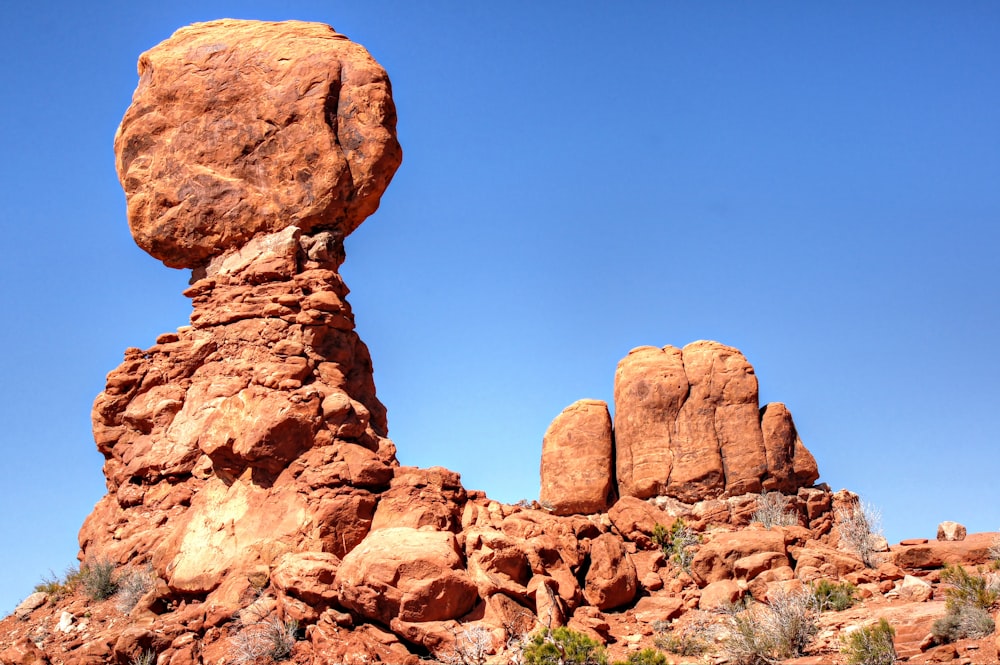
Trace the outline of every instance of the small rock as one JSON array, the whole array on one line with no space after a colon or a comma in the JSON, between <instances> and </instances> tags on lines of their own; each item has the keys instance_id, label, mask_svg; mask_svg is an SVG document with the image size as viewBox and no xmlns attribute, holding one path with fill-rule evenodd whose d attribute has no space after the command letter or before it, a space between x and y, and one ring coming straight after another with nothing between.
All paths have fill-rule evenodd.
<instances>
[{"instance_id":1,"label":"small rock","mask_svg":"<svg viewBox=\"0 0 1000 665\"><path fill-rule=\"evenodd\" d=\"M898 596L902 599L909 600L915 602L924 602L930 599L933 595L933 589L930 584L919 578L910 575L906 575L898 588Z\"/></svg>"},{"instance_id":2,"label":"small rock","mask_svg":"<svg viewBox=\"0 0 1000 665\"><path fill-rule=\"evenodd\" d=\"M74 619L73 614L67 611L63 611L60 616L56 629L64 633L68 633L72 630Z\"/></svg>"},{"instance_id":3,"label":"small rock","mask_svg":"<svg viewBox=\"0 0 1000 665\"><path fill-rule=\"evenodd\" d=\"M938 525L937 533L936 537L938 541L960 541L964 540L967 534L966 527L956 522L950 521L944 521Z\"/></svg>"},{"instance_id":4,"label":"small rock","mask_svg":"<svg viewBox=\"0 0 1000 665\"><path fill-rule=\"evenodd\" d=\"M45 604L49 596L44 592L39 591L30 595L16 607L13 613L16 618L24 620L34 610Z\"/></svg>"}]
</instances>

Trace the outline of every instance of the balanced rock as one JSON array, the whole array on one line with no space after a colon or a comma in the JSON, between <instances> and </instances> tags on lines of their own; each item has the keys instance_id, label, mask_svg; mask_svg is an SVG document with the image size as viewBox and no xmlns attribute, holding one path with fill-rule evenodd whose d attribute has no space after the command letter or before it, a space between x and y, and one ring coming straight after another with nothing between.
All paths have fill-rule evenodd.
<instances>
[{"instance_id":1,"label":"balanced rock","mask_svg":"<svg viewBox=\"0 0 1000 665\"><path fill-rule=\"evenodd\" d=\"M144 349L129 348L94 403L91 422L109 490L80 529L81 560L111 561L117 576L140 569L154 577L123 625L117 613L84 610L79 598L34 598L4 624L15 643L0 633L0 660L15 662L127 662L150 650L172 665L224 662L267 626L302 625L291 656L295 662L418 662L419 658L453 659L463 639L480 633L498 661L513 655L508 647L539 627L566 625L623 645L650 634L622 636L626 624L602 612L614 609L645 624L677 617L698 605L698 592L671 571L657 534L681 518L695 531L709 533L690 566L706 606L831 570L838 552L829 547L833 522L828 487L790 496L804 526L742 533L761 488L791 492L816 480L815 465L782 404L758 408L754 371L738 351L713 342L636 350L618 366L615 427L605 403L586 399L566 409L549 428L543 447L541 498L546 507L501 504L462 486L459 474L442 468L400 467L374 383L371 357L357 334L343 279L344 238L374 210L400 159L388 79L367 53L326 26L221 20L185 28L141 57L139 87L116 138L118 169L128 200L130 225L138 245L169 265L192 267L190 323ZM979 543L979 556L989 549L973 535L963 543L933 543L939 559ZM43 647L26 640L22 618L47 627Z\"/></svg>"},{"instance_id":2,"label":"balanced rock","mask_svg":"<svg viewBox=\"0 0 1000 665\"><path fill-rule=\"evenodd\" d=\"M578 513L588 514L604 512L609 504L609 497L613 491L613 457L612 424L607 404L598 400L579 400L565 409L550 425L543 438L540 499L541 503L559 515Z\"/></svg>"},{"instance_id":3,"label":"balanced rock","mask_svg":"<svg viewBox=\"0 0 1000 665\"><path fill-rule=\"evenodd\" d=\"M376 397L369 352L355 332L347 288L337 271L344 260L343 239L372 212L400 161L390 87L384 70L361 48L325 25L224 20L186 27L139 58L140 83L115 139L118 170L128 201L130 227L139 246L171 266L195 268L187 295L194 302L190 325L163 335L150 348L129 350L93 406L93 428L109 490L80 530L83 554L116 562L149 561L172 595L201 598L220 612L235 610L249 582L281 560L274 586L290 602L330 603L334 564L364 540L374 520L378 494L390 488L398 463L387 430L386 410Z\"/></svg>"},{"instance_id":4,"label":"balanced rock","mask_svg":"<svg viewBox=\"0 0 1000 665\"><path fill-rule=\"evenodd\" d=\"M117 167L128 201L128 218L138 245L171 267L194 267L227 250L238 248L255 235L295 226L305 232L330 229L342 240L378 207L380 197L402 159L395 133L395 111L388 76L363 48L324 25L300 22L273 23L225 20L187 26L139 58L139 84L115 138Z\"/></svg>"}]
</instances>

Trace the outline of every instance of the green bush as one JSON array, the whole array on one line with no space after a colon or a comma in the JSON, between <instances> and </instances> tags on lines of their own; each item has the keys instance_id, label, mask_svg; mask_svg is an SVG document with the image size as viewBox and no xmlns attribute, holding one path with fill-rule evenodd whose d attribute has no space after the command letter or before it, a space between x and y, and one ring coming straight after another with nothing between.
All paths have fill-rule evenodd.
<instances>
[{"instance_id":1,"label":"green bush","mask_svg":"<svg viewBox=\"0 0 1000 665\"><path fill-rule=\"evenodd\" d=\"M972 606L987 610L993 607L1000 599L1000 589L983 576L969 573L962 565L946 565L941 574L941 581L952 585L946 592L946 604L949 609L960 606Z\"/></svg>"},{"instance_id":2,"label":"green bush","mask_svg":"<svg viewBox=\"0 0 1000 665\"><path fill-rule=\"evenodd\" d=\"M664 654L652 648L647 648L637 652L631 653L625 661L615 661L612 665L667 665L667 660Z\"/></svg>"},{"instance_id":3,"label":"green bush","mask_svg":"<svg viewBox=\"0 0 1000 665\"><path fill-rule=\"evenodd\" d=\"M1000 601L1000 589L984 576L970 573L960 565L947 565L941 574L941 580L951 586L946 591L946 615L934 622L932 628L932 635L937 643L942 644L968 638L977 639L992 634L995 630L995 623L989 611Z\"/></svg>"},{"instance_id":4,"label":"green bush","mask_svg":"<svg viewBox=\"0 0 1000 665\"><path fill-rule=\"evenodd\" d=\"M551 630L545 628L533 635L523 651L523 665L607 665L607 655L604 647L588 636L565 627L559 627Z\"/></svg>"},{"instance_id":5,"label":"green bush","mask_svg":"<svg viewBox=\"0 0 1000 665\"><path fill-rule=\"evenodd\" d=\"M897 660L897 655L893 644L894 630L883 617L878 623L870 626L859 628L843 638L841 652L845 657L848 665L893 665Z\"/></svg>"},{"instance_id":6,"label":"green bush","mask_svg":"<svg viewBox=\"0 0 1000 665\"><path fill-rule=\"evenodd\" d=\"M681 518L677 518L669 529L660 523L655 524L652 536L653 543L660 547L666 558L674 563L686 572L690 572L690 565L696 552L696 547L701 541L701 537L685 524Z\"/></svg>"},{"instance_id":7,"label":"green bush","mask_svg":"<svg viewBox=\"0 0 1000 665\"><path fill-rule=\"evenodd\" d=\"M79 571L79 583L87 597L95 601L105 600L115 594L118 588L114 576L115 566L113 562L106 558L88 559L81 564Z\"/></svg>"},{"instance_id":8,"label":"green bush","mask_svg":"<svg viewBox=\"0 0 1000 665\"><path fill-rule=\"evenodd\" d=\"M841 611L852 607L855 602L854 594L856 589L854 585L848 582L833 582L823 579L811 585L811 591L815 607L820 613L828 610Z\"/></svg>"}]
</instances>

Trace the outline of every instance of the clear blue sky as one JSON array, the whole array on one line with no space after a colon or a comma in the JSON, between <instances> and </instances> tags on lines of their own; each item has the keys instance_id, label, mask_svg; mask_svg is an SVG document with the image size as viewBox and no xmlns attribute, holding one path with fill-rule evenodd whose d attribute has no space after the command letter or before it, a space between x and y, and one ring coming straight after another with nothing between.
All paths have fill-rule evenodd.
<instances>
[{"instance_id":1,"label":"clear blue sky","mask_svg":"<svg viewBox=\"0 0 1000 665\"><path fill-rule=\"evenodd\" d=\"M378 387L402 463L459 470L466 486L506 501L537 497L541 436L553 417L578 398L611 399L615 365L633 347L715 339L742 349L758 371L764 401L786 401L828 484L855 490L883 509L888 539L934 535L939 520L956 519L975 531L1000 528L997 506L1000 288L1000 9L996 2L411 2L8 2L2 24L2 195L3 261L0 503L0 611L7 612L47 573L75 562L77 529L105 489L88 421L92 401L128 346L144 347L187 321L186 273L167 269L133 246L113 165L112 136L135 88L137 55L189 22L224 17L323 20L366 46L388 70L394 87L405 159L377 214L350 238L344 271L360 333L372 350Z\"/></svg>"}]
</instances>

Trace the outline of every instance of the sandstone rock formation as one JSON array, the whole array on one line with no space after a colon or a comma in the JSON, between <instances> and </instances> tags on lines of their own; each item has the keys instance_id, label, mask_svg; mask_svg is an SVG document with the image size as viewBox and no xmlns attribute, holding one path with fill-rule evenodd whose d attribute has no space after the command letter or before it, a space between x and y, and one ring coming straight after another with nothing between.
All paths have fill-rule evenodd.
<instances>
[{"instance_id":1,"label":"sandstone rock formation","mask_svg":"<svg viewBox=\"0 0 1000 665\"><path fill-rule=\"evenodd\" d=\"M376 396L369 353L357 335L342 278L343 240L373 210L400 160L388 79L365 51L323 25L220 21L183 29L140 59L140 85L116 139L119 171L128 197L129 220L138 244L168 265L193 267L191 324L161 336L147 349L128 349L93 406L93 428L109 490L80 529L81 560L112 563L117 580L141 579L131 598L89 599L80 588L56 585L27 598L0 626L0 663L134 664L153 654L160 665L265 662L275 626L289 642L280 655L300 664L355 663L483 662L459 651L473 640L493 662L511 662L525 634L564 624L609 645L617 658L651 645L661 625L726 621L710 609L747 597L762 601L820 579L849 580L866 600L889 602L921 583L919 600L894 609L900 652L921 656L944 563L986 562L995 535L896 545L874 569L841 547L835 508L858 497L817 485L815 462L799 441L788 412L780 403L758 410L754 372L739 352L716 343L635 350L618 367L615 428L603 402L579 401L554 421L543 442L543 504L507 506L463 487L459 475L446 469L401 467L388 434L386 411ZM698 535L688 571L657 541L677 519ZM786 526L751 525L761 489L785 492ZM978 643L952 652L977 656L996 659L996 647ZM818 662L829 662L837 641L824 633Z\"/></svg>"},{"instance_id":2,"label":"sandstone rock formation","mask_svg":"<svg viewBox=\"0 0 1000 665\"><path fill-rule=\"evenodd\" d=\"M138 62L139 84L115 138L118 172L128 198L128 215L134 238L141 247L170 266L194 268L221 252L241 247L254 236L295 226L305 233L329 229L341 240L374 211L402 156L395 134L395 110L387 74L364 49L325 25L295 22L265 24L247 21L215 21L179 29L169 40L143 53Z\"/></svg>"},{"instance_id":3,"label":"sandstone rock formation","mask_svg":"<svg viewBox=\"0 0 1000 665\"><path fill-rule=\"evenodd\" d=\"M738 350L715 342L700 341L681 348L638 347L619 363L615 383L615 439L619 493L624 496L650 497L663 494L689 502L725 495L735 496L764 489L791 492L815 482L819 476L815 461L799 440L787 409L782 405L766 405L762 413L758 403L758 385L753 368Z\"/></svg>"},{"instance_id":4,"label":"sandstone rock formation","mask_svg":"<svg viewBox=\"0 0 1000 665\"><path fill-rule=\"evenodd\" d=\"M604 428L601 413L608 411L605 403L584 399L570 406L554 420L544 438L541 477L541 499L558 514L601 512L606 506L607 488L616 477L616 495L644 498L664 496L691 503L722 496L735 496L763 491L795 492L801 487L810 487L819 477L816 461L800 440L788 409L778 402L759 407L757 380L752 366L738 350L712 341L698 341L683 347L640 347L632 350L619 364L615 376L615 414L613 432ZM605 463L607 449L615 452L611 470Z\"/></svg>"},{"instance_id":5,"label":"sandstone rock formation","mask_svg":"<svg viewBox=\"0 0 1000 665\"><path fill-rule=\"evenodd\" d=\"M581 400L566 408L551 424L545 434L542 448L540 501L556 514L599 513L606 510L612 497L613 451L612 424L607 404L598 400Z\"/></svg>"}]
</instances>

